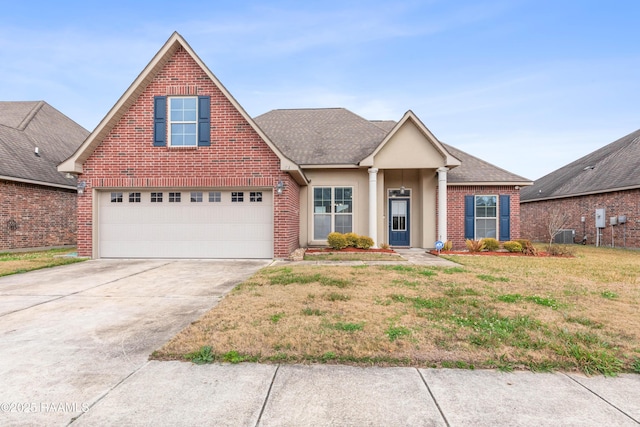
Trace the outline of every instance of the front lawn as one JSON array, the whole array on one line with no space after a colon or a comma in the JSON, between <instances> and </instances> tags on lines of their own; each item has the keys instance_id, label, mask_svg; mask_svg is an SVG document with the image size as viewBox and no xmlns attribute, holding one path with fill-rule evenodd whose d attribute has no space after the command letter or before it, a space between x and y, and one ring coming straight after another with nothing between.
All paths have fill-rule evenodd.
<instances>
[{"instance_id":1,"label":"front lawn","mask_svg":"<svg viewBox=\"0 0 640 427\"><path fill-rule=\"evenodd\" d=\"M217 306L154 353L153 358L203 361L249 361L291 363L344 363L362 365L477 368L581 371L585 373L613 375L619 372L640 372L640 252L578 246L576 258L496 257L451 256L461 267L448 268L422 267L403 264L388 266L347 266L305 265L265 268L227 295Z\"/></svg>"},{"instance_id":2,"label":"front lawn","mask_svg":"<svg viewBox=\"0 0 640 427\"><path fill-rule=\"evenodd\" d=\"M66 255L75 252L75 249L52 249L52 250L32 252L10 252L0 253L0 276L4 276L14 274L45 268L74 263L86 260L86 258L71 257Z\"/></svg>"}]
</instances>

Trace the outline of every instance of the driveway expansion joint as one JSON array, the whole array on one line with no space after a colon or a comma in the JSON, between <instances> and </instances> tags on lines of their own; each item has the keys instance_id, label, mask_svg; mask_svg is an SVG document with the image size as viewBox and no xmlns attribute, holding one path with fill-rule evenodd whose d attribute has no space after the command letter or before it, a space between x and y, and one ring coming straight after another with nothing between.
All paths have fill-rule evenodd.
<instances>
[{"instance_id":1,"label":"driveway expansion joint","mask_svg":"<svg viewBox=\"0 0 640 427\"><path fill-rule=\"evenodd\" d=\"M636 423L640 425L640 421L636 419L626 412L591 389L578 380L572 376L566 373L561 373L570 379L603 401L607 404L615 409Z\"/></svg>"},{"instance_id":2,"label":"driveway expansion joint","mask_svg":"<svg viewBox=\"0 0 640 427\"><path fill-rule=\"evenodd\" d=\"M441 416L447 427L451 427L443 411L434 395L431 390L429 386L420 369L416 368L415 368L422 381L426 388Z\"/></svg>"},{"instance_id":3,"label":"driveway expansion joint","mask_svg":"<svg viewBox=\"0 0 640 427\"><path fill-rule=\"evenodd\" d=\"M258 418L256 422L255 427L258 427L260 423L267 404L274 384L277 374L281 365L279 364L278 363L275 370L268 389L261 409Z\"/></svg>"}]
</instances>

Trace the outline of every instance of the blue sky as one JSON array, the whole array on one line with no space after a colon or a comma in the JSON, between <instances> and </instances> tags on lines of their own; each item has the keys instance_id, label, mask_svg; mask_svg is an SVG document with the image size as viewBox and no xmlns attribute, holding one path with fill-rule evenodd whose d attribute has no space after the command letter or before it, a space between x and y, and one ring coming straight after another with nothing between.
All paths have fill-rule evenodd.
<instances>
[{"instance_id":1,"label":"blue sky","mask_svg":"<svg viewBox=\"0 0 640 427\"><path fill-rule=\"evenodd\" d=\"M91 131L100 121L174 31L180 33L252 117L277 108L344 107L369 119L398 119L411 108L440 140L506 169L534 180L640 127L640 2L633 0L596 1L592 0L362 1L140 1L3 2L0 18L0 100L44 100Z\"/></svg>"}]
</instances>

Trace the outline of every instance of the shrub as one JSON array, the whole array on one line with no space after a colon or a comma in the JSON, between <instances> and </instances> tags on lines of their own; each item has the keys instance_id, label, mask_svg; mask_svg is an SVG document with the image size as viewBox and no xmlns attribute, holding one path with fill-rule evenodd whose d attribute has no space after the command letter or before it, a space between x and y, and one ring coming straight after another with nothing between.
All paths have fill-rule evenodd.
<instances>
[{"instance_id":1,"label":"shrub","mask_svg":"<svg viewBox=\"0 0 640 427\"><path fill-rule=\"evenodd\" d=\"M517 241L508 241L503 243L503 247L509 252L522 252L523 248L521 244Z\"/></svg>"},{"instance_id":2,"label":"shrub","mask_svg":"<svg viewBox=\"0 0 640 427\"><path fill-rule=\"evenodd\" d=\"M515 239L514 241L519 243L523 249L530 245L532 245L531 241L528 239Z\"/></svg>"},{"instance_id":3,"label":"shrub","mask_svg":"<svg viewBox=\"0 0 640 427\"><path fill-rule=\"evenodd\" d=\"M367 249L371 248L374 244L374 243L373 239L367 236L360 236L357 241L357 243L356 247L360 249Z\"/></svg>"},{"instance_id":4,"label":"shrub","mask_svg":"<svg viewBox=\"0 0 640 427\"><path fill-rule=\"evenodd\" d=\"M444 242L443 250L446 251L451 251L453 247L453 245L452 241L448 240Z\"/></svg>"},{"instance_id":5,"label":"shrub","mask_svg":"<svg viewBox=\"0 0 640 427\"><path fill-rule=\"evenodd\" d=\"M527 240L525 240L525 245L522 246L522 251L525 255L536 256L537 256L537 251L531 242Z\"/></svg>"},{"instance_id":6,"label":"shrub","mask_svg":"<svg viewBox=\"0 0 640 427\"><path fill-rule=\"evenodd\" d=\"M481 240L484 243L485 247L488 251L497 251L500 247L499 241L494 238L485 238Z\"/></svg>"},{"instance_id":7,"label":"shrub","mask_svg":"<svg viewBox=\"0 0 640 427\"><path fill-rule=\"evenodd\" d=\"M335 232L333 232L328 235L327 240L329 246L333 249L339 250L344 248L347 247L347 240L345 236L343 234Z\"/></svg>"},{"instance_id":8,"label":"shrub","mask_svg":"<svg viewBox=\"0 0 640 427\"><path fill-rule=\"evenodd\" d=\"M390 248L390 245L387 243L381 243L380 246L381 249L385 249L386 250Z\"/></svg>"},{"instance_id":9,"label":"shrub","mask_svg":"<svg viewBox=\"0 0 640 427\"><path fill-rule=\"evenodd\" d=\"M574 247L563 245L552 245L550 246L549 247L549 251L550 255L555 256L574 256L576 251Z\"/></svg>"},{"instance_id":10,"label":"shrub","mask_svg":"<svg viewBox=\"0 0 640 427\"><path fill-rule=\"evenodd\" d=\"M344 234L345 239L346 237L346 242L348 247L356 247L360 236L358 234L351 232Z\"/></svg>"},{"instance_id":11,"label":"shrub","mask_svg":"<svg viewBox=\"0 0 640 427\"><path fill-rule=\"evenodd\" d=\"M485 247L484 242L481 240L473 240L467 239L465 243L470 253L471 252L481 252Z\"/></svg>"}]
</instances>

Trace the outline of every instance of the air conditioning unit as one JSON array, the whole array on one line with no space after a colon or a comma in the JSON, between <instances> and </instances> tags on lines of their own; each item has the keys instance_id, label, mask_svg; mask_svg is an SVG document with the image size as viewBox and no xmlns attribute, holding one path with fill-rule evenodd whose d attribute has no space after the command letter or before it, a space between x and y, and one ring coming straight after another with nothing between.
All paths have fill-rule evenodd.
<instances>
[{"instance_id":1,"label":"air conditioning unit","mask_svg":"<svg viewBox=\"0 0 640 427\"><path fill-rule=\"evenodd\" d=\"M574 242L575 234L575 230L571 229L563 229L559 231L559 232L554 238L554 243L561 244L573 244Z\"/></svg>"}]
</instances>

